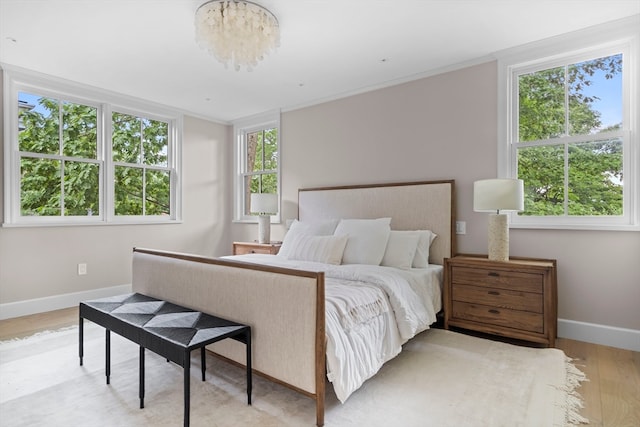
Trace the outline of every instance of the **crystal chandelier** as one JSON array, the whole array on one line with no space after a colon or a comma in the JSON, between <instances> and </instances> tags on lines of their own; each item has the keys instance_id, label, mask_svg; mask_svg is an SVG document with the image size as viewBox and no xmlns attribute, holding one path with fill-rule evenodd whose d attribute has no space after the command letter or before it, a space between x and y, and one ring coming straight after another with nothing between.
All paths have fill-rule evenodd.
<instances>
[{"instance_id":1,"label":"crystal chandelier","mask_svg":"<svg viewBox=\"0 0 640 427\"><path fill-rule=\"evenodd\" d=\"M195 18L196 38L199 45L227 67L231 62L236 72L244 65L250 72L265 55L279 46L279 29L278 22L274 15L266 9L252 2L240 0L212 0L200 6L196 12Z\"/></svg>"}]
</instances>

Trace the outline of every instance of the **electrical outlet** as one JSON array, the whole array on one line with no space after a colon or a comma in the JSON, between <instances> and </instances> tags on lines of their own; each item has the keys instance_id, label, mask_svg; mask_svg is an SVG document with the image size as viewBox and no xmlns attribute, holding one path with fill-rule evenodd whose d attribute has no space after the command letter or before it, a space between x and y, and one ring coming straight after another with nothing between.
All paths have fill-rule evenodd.
<instances>
[{"instance_id":1,"label":"electrical outlet","mask_svg":"<svg viewBox=\"0 0 640 427\"><path fill-rule=\"evenodd\" d=\"M87 264L85 263L79 263L77 266L77 271L78 275L86 275L87 273Z\"/></svg>"},{"instance_id":2,"label":"electrical outlet","mask_svg":"<svg viewBox=\"0 0 640 427\"><path fill-rule=\"evenodd\" d=\"M456 221L456 234L460 234L462 235L466 234L466 222L464 221Z\"/></svg>"}]
</instances>

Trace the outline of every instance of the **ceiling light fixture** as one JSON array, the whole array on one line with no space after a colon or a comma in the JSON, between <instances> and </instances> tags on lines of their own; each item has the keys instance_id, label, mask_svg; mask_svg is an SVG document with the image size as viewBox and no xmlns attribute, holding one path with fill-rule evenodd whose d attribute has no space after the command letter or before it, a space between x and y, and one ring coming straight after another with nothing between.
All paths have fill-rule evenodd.
<instances>
[{"instance_id":1,"label":"ceiling light fixture","mask_svg":"<svg viewBox=\"0 0 640 427\"><path fill-rule=\"evenodd\" d=\"M225 0L213 0L203 4L197 9L195 17L196 39L199 45L227 67L231 63L237 72L243 65L250 71L271 51L276 49L279 45L279 27L277 19L271 12L257 4L247 1Z\"/></svg>"}]
</instances>

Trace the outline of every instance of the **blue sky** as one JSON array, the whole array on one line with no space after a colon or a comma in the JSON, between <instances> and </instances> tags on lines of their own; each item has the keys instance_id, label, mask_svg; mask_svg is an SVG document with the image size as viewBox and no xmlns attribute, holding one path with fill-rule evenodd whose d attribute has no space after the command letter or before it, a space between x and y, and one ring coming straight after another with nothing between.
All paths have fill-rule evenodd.
<instances>
[{"instance_id":1,"label":"blue sky","mask_svg":"<svg viewBox=\"0 0 640 427\"><path fill-rule=\"evenodd\" d=\"M48 110L46 110L41 106L40 106L38 101L42 97L23 92L19 92L18 99L19 101L23 101L33 105L35 106L34 111L36 111L44 115L48 115L49 114Z\"/></svg>"},{"instance_id":2,"label":"blue sky","mask_svg":"<svg viewBox=\"0 0 640 427\"><path fill-rule=\"evenodd\" d=\"M611 79L606 79L604 71L597 71L592 78L593 84L584 88L583 93L590 96L596 96L601 99L592 104L593 108L601 113L602 128L606 128L608 126L617 124L622 122L622 74L617 74Z\"/></svg>"}]
</instances>

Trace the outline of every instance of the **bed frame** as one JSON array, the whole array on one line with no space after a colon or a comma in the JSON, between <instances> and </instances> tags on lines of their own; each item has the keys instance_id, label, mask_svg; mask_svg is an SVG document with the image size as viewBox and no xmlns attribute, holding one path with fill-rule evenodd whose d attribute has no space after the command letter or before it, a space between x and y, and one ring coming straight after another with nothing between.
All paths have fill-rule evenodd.
<instances>
[{"instance_id":1,"label":"bed frame","mask_svg":"<svg viewBox=\"0 0 640 427\"><path fill-rule=\"evenodd\" d=\"M246 263L238 261L138 248L134 248L132 287L134 291L252 326L253 366L254 372L315 399L316 403L316 424L321 427L324 423L325 385L325 314L324 273L304 271ZM298 195L299 220L304 221L327 219L392 217L391 228L395 230L430 229L438 235L430 250L430 263L443 264L444 259L455 254L455 192L453 180L332 187L300 189ZM208 347L213 352L239 364L245 365L245 352L243 346L230 339Z\"/></svg>"}]
</instances>

